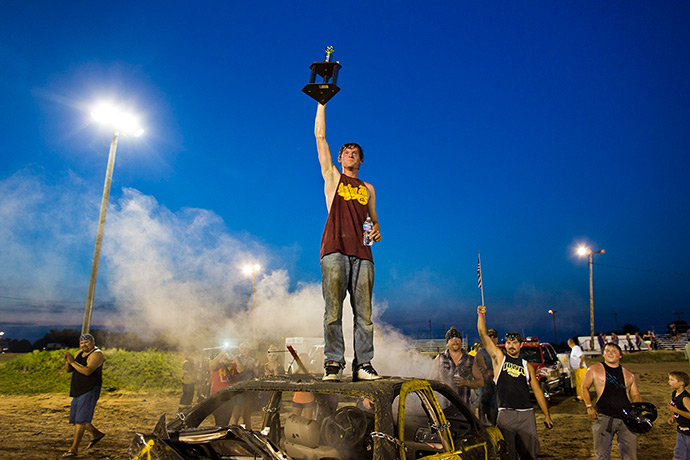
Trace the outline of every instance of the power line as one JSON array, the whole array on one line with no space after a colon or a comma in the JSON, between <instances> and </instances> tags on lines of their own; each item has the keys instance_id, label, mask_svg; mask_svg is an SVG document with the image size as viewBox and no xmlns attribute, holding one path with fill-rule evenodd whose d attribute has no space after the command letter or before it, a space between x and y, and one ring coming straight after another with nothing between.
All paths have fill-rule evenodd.
<instances>
[{"instance_id":1,"label":"power line","mask_svg":"<svg viewBox=\"0 0 690 460\"><path fill-rule=\"evenodd\" d=\"M34 304L83 304L83 301L52 300L35 299L16 297L4 296L0 295L0 299L14 300L26 302ZM112 300L104 300L99 302L100 305L107 304L113 304L116 302Z\"/></svg>"},{"instance_id":2,"label":"power line","mask_svg":"<svg viewBox=\"0 0 690 460\"><path fill-rule=\"evenodd\" d=\"M627 267L595 262L592 263L596 265L626 270L645 272L662 274L666 274L682 276L690 276L690 273L680 272L674 272L659 270L650 269L646 269L631 267Z\"/></svg>"},{"instance_id":3,"label":"power line","mask_svg":"<svg viewBox=\"0 0 690 460\"><path fill-rule=\"evenodd\" d=\"M40 304L53 303L60 304L69 303L73 303L75 304L80 303L84 303L80 301L72 301L50 300L46 300L34 299L15 297L4 296L0 296L0 299L16 300Z\"/></svg>"}]
</instances>

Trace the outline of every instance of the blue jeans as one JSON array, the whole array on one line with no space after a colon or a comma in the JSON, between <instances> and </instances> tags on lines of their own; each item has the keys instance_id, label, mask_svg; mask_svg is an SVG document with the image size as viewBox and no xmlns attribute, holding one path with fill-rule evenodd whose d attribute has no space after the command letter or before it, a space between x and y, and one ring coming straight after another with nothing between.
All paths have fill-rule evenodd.
<instances>
[{"instance_id":1,"label":"blue jeans","mask_svg":"<svg viewBox=\"0 0 690 460\"><path fill-rule=\"evenodd\" d=\"M674 460L690 460L690 435L683 434L681 433L677 433L676 443L674 451Z\"/></svg>"},{"instance_id":2,"label":"blue jeans","mask_svg":"<svg viewBox=\"0 0 690 460\"><path fill-rule=\"evenodd\" d=\"M374 357L373 334L373 324L371 320L372 306L371 302L374 279L374 267L371 261L337 253L332 253L324 256L321 260L322 282L322 291L325 303L324 324L324 345L325 364L330 361L338 363L341 367L345 367L344 353L345 349L342 328L342 322L343 302L348 292L354 316L354 356L353 369L370 362Z\"/></svg>"}]
</instances>

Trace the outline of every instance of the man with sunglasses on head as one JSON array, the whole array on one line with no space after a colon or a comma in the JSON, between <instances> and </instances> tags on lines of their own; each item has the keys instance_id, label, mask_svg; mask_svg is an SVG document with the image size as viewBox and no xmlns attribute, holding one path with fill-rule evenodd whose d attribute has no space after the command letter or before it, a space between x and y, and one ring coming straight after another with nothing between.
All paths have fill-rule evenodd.
<instances>
[{"instance_id":1,"label":"man with sunglasses on head","mask_svg":"<svg viewBox=\"0 0 690 460\"><path fill-rule=\"evenodd\" d=\"M538 404L545 416L545 423L548 429L553 427L546 400L540 388L536 378L534 368L524 360L520 358L520 351L522 347L522 336L516 332L508 332L505 337L505 355L490 337L486 329L485 315L487 310L485 306L478 306L477 311L478 315L477 328L484 347L491 357L494 370L494 380L496 384L498 407L497 425L501 430L509 448L510 460L517 460L536 459L539 452L539 442L537 434L536 421L532 404L530 400L529 387L531 387Z\"/></svg>"},{"instance_id":2,"label":"man with sunglasses on head","mask_svg":"<svg viewBox=\"0 0 690 460\"><path fill-rule=\"evenodd\" d=\"M623 409L629 409L631 402L641 402L641 396L637 386L635 375L627 369L621 366L622 351L618 344L609 341L604 347L602 351L604 362L593 364L586 372L581 386L583 399L586 405L587 414L594 422L592 427L595 458L599 460L610 460L613 437L617 436L620 458L624 460L637 460L637 436L629 430L623 421ZM589 391L591 386L595 388L597 397L596 404L592 404L591 396Z\"/></svg>"}]
</instances>

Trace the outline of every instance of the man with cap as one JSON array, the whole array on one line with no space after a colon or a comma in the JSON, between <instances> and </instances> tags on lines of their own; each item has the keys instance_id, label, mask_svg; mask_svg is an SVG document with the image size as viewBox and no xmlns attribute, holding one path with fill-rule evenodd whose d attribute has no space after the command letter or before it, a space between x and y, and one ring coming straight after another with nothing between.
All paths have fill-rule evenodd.
<instances>
[{"instance_id":1,"label":"man with cap","mask_svg":"<svg viewBox=\"0 0 690 460\"><path fill-rule=\"evenodd\" d=\"M495 384L493 380L494 379L493 360L484 346L482 346L475 355L475 359L483 373L484 382L484 386L479 389L479 417L483 422L487 422L495 426L498 413L497 401ZM498 340L498 334L496 329L490 328L487 332L490 339L497 345Z\"/></svg>"},{"instance_id":2,"label":"man with cap","mask_svg":"<svg viewBox=\"0 0 690 460\"><path fill-rule=\"evenodd\" d=\"M539 452L539 442L536 425L536 420L532 403L530 399L529 387L531 387L537 402L545 416L545 423L548 429L553 427L553 422L550 417L547 403L536 378L534 368L519 356L522 345L522 336L516 332L508 332L505 337L505 355L488 334L485 321L486 307L480 304L477 309L478 317L477 326L478 332L484 346L492 359L497 396L498 408L497 424L509 446L509 454L511 460L523 459L536 459Z\"/></svg>"},{"instance_id":3,"label":"man with cap","mask_svg":"<svg viewBox=\"0 0 690 460\"><path fill-rule=\"evenodd\" d=\"M447 344L447 349L436 357L434 361L431 378L443 382L456 389L461 400L470 408L470 400L471 390L481 387L484 383L484 379L475 359L462 348L462 337L460 332L456 328L452 327L447 331L445 337Z\"/></svg>"},{"instance_id":4,"label":"man with cap","mask_svg":"<svg viewBox=\"0 0 690 460\"><path fill-rule=\"evenodd\" d=\"M80 351L74 357L69 351L63 354L65 361L65 370L72 373L70 392L72 399L70 410L69 423L75 425L73 442L69 450L61 457L75 457L78 453L78 448L85 431L87 431L92 435L92 439L86 448L91 448L106 435L96 429L91 423L102 386L102 368L104 360L103 353L95 345L95 338L90 334L82 334L79 340Z\"/></svg>"}]
</instances>

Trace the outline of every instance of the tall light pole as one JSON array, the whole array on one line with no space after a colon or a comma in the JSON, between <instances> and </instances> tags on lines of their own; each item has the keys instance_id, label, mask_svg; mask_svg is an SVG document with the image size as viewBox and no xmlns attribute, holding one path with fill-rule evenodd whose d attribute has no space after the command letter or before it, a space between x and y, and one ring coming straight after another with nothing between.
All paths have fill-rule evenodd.
<instances>
[{"instance_id":1,"label":"tall light pole","mask_svg":"<svg viewBox=\"0 0 690 460\"><path fill-rule=\"evenodd\" d=\"M133 116L121 112L111 106L103 105L94 110L91 114L95 121L113 128L113 136L111 141L101 206L94 253L90 277L85 310L81 333L84 334L89 332L95 294L95 290L105 223L114 166L117 145L120 134L131 134L138 137L143 133L143 129L138 125L137 121Z\"/></svg>"},{"instance_id":2,"label":"tall light pole","mask_svg":"<svg viewBox=\"0 0 690 460\"><path fill-rule=\"evenodd\" d=\"M553 316L554 338L554 344L557 348L558 344L557 337L556 318L556 315L557 311L555 310L551 310L551 309L547 312Z\"/></svg>"},{"instance_id":3,"label":"tall light pole","mask_svg":"<svg viewBox=\"0 0 690 460\"><path fill-rule=\"evenodd\" d=\"M256 336L255 326L256 322L256 274L261 270L261 266L257 264L252 265L248 264L243 267L243 271L247 276L251 275L252 279L252 339L255 340Z\"/></svg>"},{"instance_id":4,"label":"tall light pole","mask_svg":"<svg viewBox=\"0 0 690 460\"><path fill-rule=\"evenodd\" d=\"M593 295L593 254L601 254L605 253L605 249L600 249L597 251L593 251L586 247L582 246L578 248L577 253L578 255L583 256L588 255L589 275L590 301L590 350L594 351L594 318Z\"/></svg>"}]
</instances>

